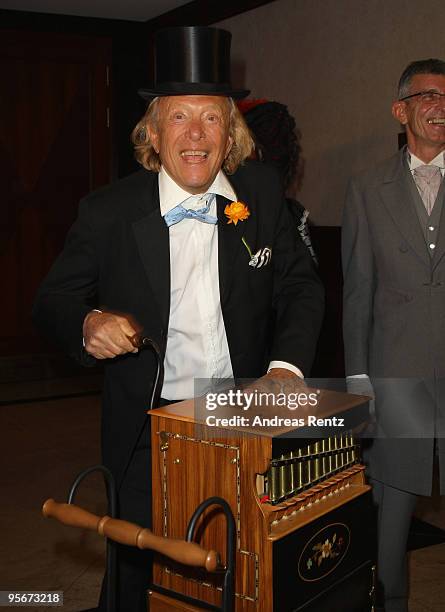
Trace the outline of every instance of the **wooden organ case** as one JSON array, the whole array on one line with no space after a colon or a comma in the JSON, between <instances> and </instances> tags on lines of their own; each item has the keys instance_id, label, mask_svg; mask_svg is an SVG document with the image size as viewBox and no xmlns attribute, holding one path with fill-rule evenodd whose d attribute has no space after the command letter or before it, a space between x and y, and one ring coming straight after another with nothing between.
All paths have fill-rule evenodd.
<instances>
[{"instance_id":1,"label":"wooden organ case","mask_svg":"<svg viewBox=\"0 0 445 612\"><path fill-rule=\"evenodd\" d=\"M236 522L236 555L235 612L364 612L372 610L374 559L373 513L369 486L365 483L364 467L360 462L358 446L349 428L361 420L366 408L363 397L330 391L321 391L317 410L310 413L327 420L324 427L269 426L252 428L237 425L220 428L208 425L197 417L193 399L150 411L152 443L153 533L163 537L183 538L190 518L197 506L208 497L219 496L229 503ZM151 612L166 612L170 610L197 611L202 609L192 599L220 606L222 576L180 565L158 555L154 561L153 589L149 591L149 608ZM225 560L225 516L216 509L209 508L198 525L197 540L204 548L219 551ZM344 426L329 427L329 423L341 422L344 417Z\"/></svg>"}]
</instances>

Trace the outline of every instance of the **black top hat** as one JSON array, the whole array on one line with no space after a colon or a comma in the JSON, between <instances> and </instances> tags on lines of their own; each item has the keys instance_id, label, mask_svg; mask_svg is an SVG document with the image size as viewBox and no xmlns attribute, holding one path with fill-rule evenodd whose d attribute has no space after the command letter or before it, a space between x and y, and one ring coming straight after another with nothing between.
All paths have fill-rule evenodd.
<instances>
[{"instance_id":1,"label":"black top hat","mask_svg":"<svg viewBox=\"0 0 445 612\"><path fill-rule=\"evenodd\" d=\"M158 31L155 36L155 82L152 88L146 89L141 89L137 92L146 100L158 96L185 95L215 95L228 96L239 99L249 95L249 90L233 89L230 82L230 54L231 32L216 28L191 26L193 27L176 27L168 28Z\"/></svg>"}]
</instances>

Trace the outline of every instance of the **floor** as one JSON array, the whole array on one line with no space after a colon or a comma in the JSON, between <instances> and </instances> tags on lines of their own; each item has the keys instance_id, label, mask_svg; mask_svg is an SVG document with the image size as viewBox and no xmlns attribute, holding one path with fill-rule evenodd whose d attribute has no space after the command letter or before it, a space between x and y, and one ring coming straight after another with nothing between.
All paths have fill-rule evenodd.
<instances>
[{"instance_id":1,"label":"floor","mask_svg":"<svg viewBox=\"0 0 445 612\"><path fill-rule=\"evenodd\" d=\"M12 384L0 388L0 460L2 466L0 492L0 520L2 539L0 551L0 590L60 590L64 592L64 612L75 612L96 606L105 560L104 541L94 533L68 528L51 519L44 519L41 514L42 503L49 497L65 502L69 485L82 469L99 462L100 397L98 393L89 394L93 386L91 380L79 384L73 391L73 381L64 384L59 381L53 386L58 399L41 399L47 396L50 385L46 382L43 392L31 384L29 394L22 383L15 396ZM440 612L445 609L445 543L419 549L410 554L411 589L410 594L410 612ZM80 488L76 503L99 515L106 513L104 488L100 476L89 476ZM420 501L417 514L431 524L445 529L445 502L438 496L432 500L423 497ZM27 607L28 610L49 610L53 607Z\"/></svg>"},{"instance_id":2,"label":"floor","mask_svg":"<svg viewBox=\"0 0 445 612\"><path fill-rule=\"evenodd\" d=\"M68 528L51 519L44 519L41 513L42 503L49 497L61 502L66 500L68 488L77 474L86 467L100 462L99 447L100 397L94 396L0 406L0 449L2 465L0 519L2 542L0 553L0 590L60 590L64 592L64 611L73 612L96 606L104 565L104 541L94 533ZM100 476L91 475L80 487L76 503L101 516L106 513L105 492ZM32 607L27 609L40 610L53 608Z\"/></svg>"}]
</instances>

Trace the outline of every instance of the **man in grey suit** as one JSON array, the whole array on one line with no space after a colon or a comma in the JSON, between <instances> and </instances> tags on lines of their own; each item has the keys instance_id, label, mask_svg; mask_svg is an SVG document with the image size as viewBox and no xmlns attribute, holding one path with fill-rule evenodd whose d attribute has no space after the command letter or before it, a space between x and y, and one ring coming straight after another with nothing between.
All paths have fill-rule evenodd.
<instances>
[{"instance_id":1,"label":"man in grey suit","mask_svg":"<svg viewBox=\"0 0 445 612\"><path fill-rule=\"evenodd\" d=\"M445 149L445 62L435 59L412 62L400 77L398 99L392 104L392 115L406 128L407 146L389 159L352 180L348 192L343 219L342 248L344 283L344 332L346 371L349 391L366 393L375 399L373 408L375 423L372 441L365 455L378 509L378 576L386 612L408 611L406 556L406 545L411 517L418 495L431 495L434 459L439 461L441 494L445 489L445 397L445 211L444 153Z\"/></svg>"}]
</instances>

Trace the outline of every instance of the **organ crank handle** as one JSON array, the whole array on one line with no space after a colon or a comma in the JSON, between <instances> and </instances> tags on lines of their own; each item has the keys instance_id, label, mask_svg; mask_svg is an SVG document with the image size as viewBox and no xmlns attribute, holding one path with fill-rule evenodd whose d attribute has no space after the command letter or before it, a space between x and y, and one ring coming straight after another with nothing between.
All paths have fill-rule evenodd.
<instances>
[{"instance_id":1,"label":"organ crank handle","mask_svg":"<svg viewBox=\"0 0 445 612\"><path fill-rule=\"evenodd\" d=\"M52 499L47 499L42 508L42 514L47 518L52 517L66 525L88 529L96 531L101 535L122 544L133 546L143 549L151 549L169 557L174 560L183 564L205 568L209 573L222 569L218 552L212 551L206 551L196 543L156 536L149 529L140 527L139 525L118 519L113 519L107 516L99 517L75 505L56 502Z\"/></svg>"}]
</instances>

